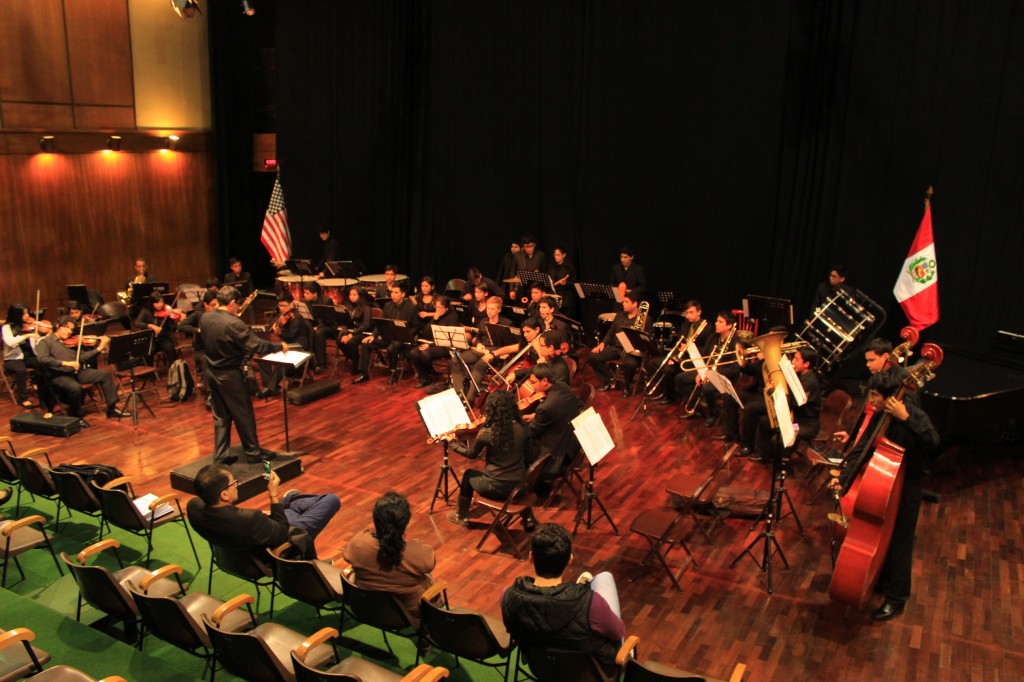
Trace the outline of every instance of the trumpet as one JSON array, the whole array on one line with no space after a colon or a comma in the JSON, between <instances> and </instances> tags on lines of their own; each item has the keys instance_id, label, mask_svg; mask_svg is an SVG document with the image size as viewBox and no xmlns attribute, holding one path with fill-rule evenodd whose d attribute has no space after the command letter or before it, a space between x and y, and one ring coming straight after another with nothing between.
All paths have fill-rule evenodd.
<instances>
[{"instance_id":1,"label":"trumpet","mask_svg":"<svg viewBox=\"0 0 1024 682\"><path fill-rule=\"evenodd\" d=\"M724 352L720 354L716 353L700 358L707 364L715 357L720 358L715 366L720 366L744 362L752 359L764 351L758 346L754 344L746 348L738 347L735 351ZM781 344L781 353L786 354L794 353L802 347L810 345L803 341L797 341L788 343ZM680 363L680 368L685 371L694 369L693 359L687 358ZM727 360L721 358L726 357L732 358ZM687 362L691 365L685 366Z\"/></svg>"}]
</instances>

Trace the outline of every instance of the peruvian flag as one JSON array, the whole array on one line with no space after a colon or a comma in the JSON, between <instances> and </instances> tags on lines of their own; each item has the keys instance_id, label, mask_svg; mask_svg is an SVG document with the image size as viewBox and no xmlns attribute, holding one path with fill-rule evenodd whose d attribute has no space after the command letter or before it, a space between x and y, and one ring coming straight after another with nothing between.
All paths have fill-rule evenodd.
<instances>
[{"instance_id":1,"label":"peruvian flag","mask_svg":"<svg viewBox=\"0 0 1024 682\"><path fill-rule=\"evenodd\" d=\"M894 295L906 314L911 326L920 331L939 320L938 279L935 248L933 235L930 202L926 200L924 215L893 290Z\"/></svg>"}]
</instances>

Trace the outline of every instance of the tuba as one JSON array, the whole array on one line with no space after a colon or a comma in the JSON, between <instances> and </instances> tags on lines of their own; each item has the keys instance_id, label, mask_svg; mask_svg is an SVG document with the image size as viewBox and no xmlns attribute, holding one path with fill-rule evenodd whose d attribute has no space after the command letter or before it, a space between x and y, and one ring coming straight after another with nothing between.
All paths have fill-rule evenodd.
<instances>
[{"instance_id":1,"label":"tuba","mask_svg":"<svg viewBox=\"0 0 1024 682\"><path fill-rule=\"evenodd\" d=\"M773 332L753 339L760 352L764 354L764 362L762 367L765 389L765 402L771 426L774 429L778 428L778 417L775 411L772 394L776 389L788 393L788 388L785 377L780 367L780 363L783 353L783 342L786 336L786 332Z\"/></svg>"}]
</instances>

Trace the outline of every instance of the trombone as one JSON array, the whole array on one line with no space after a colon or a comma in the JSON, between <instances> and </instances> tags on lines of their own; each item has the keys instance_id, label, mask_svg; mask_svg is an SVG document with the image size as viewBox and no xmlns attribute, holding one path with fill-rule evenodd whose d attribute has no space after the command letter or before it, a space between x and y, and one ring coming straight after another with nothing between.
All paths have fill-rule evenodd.
<instances>
[{"instance_id":1,"label":"trombone","mask_svg":"<svg viewBox=\"0 0 1024 682\"><path fill-rule=\"evenodd\" d=\"M726 363L722 363L721 358L726 354L725 349L731 346L737 327L736 323L733 323L725 339L719 342L708 357L709 362L705 363L708 370L714 370L721 365ZM700 402L703 392L703 386L702 382L698 380L683 407L683 414L687 416L694 414ZM731 351L730 354L736 354L741 351L738 347L736 351ZM685 364L685 360L680 363L680 367Z\"/></svg>"},{"instance_id":2,"label":"trombone","mask_svg":"<svg viewBox=\"0 0 1024 682\"><path fill-rule=\"evenodd\" d=\"M722 353L720 357L727 357L732 358L727 360L721 358L715 365L720 366L738 363L742 363L752 359L757 355L763 351L759 346L753 345L743 348L738 343L736 350ZM810 345L804 341L797 341L788 343L781 344L781 353L785 354L794 353L802 347L806 347ZM680 369L684 371L695 369L692 358L685 358L680 363ZM718 353L700 358L707 364L711 360L718 356ZM686 363L691 363L687 367Z\"/></svg>"},{"instance_id":3,"label":"trombone","mask_svg":"<svg viewBox=\"0 0 1024 682\"><path fill-rule=\"evenodd\" d=\"M688 337L681 334L679 339L662 361L654 373L645 385L645 395L649 397L653 396L657 390L665 376L667 366L672 362L678 360L682 355L689 344L693 341L698 338L703 331L707 324L707 320L701 320L700 324L694 332Z\"/></svg>"}]
</instances>

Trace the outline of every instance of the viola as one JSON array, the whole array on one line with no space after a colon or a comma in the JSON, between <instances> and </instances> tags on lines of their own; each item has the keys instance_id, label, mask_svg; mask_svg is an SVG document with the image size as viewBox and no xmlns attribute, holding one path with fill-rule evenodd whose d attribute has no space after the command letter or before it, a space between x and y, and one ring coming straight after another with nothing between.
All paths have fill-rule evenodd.
<instances>
[{"instance_id":1,"label":"viola","mask_svg":"<svg viewBox=\"0 0 1024 682\"><path fill-rule=\"evenodd\" d=\"M481 416L467 424L459 424L452 430L427 439L427 444L432 444L446 440L450 441L458 439L464 439L474 434L486 422L486 416Z\"/></svg>"},{"instance_id":2,"label":"viola","mask_svg":"<svg viewBox=\"0 0 1024 682\"><path fill-rule=\"evenodd\" d=\"M526 413L536 409L537 405L546 398L546 393L532 388L532 385L528 393L521 390L525 387L520 387L518 395L517 406L521 413Z\"/></svg>"},{"instance_id":3,"label":"viola","mask_svg":"<svg viewBox=\"0 0 1024 682\"><path fill-rule=\"evenodd\" d=\"M82 337L82 346L87 346L92 347L98 345L102 337L89 335L86 335ZM63 341L64 345L70 348L78 347L79 343L79 335L69 337Z\"/></svg>"}]
</instances>

